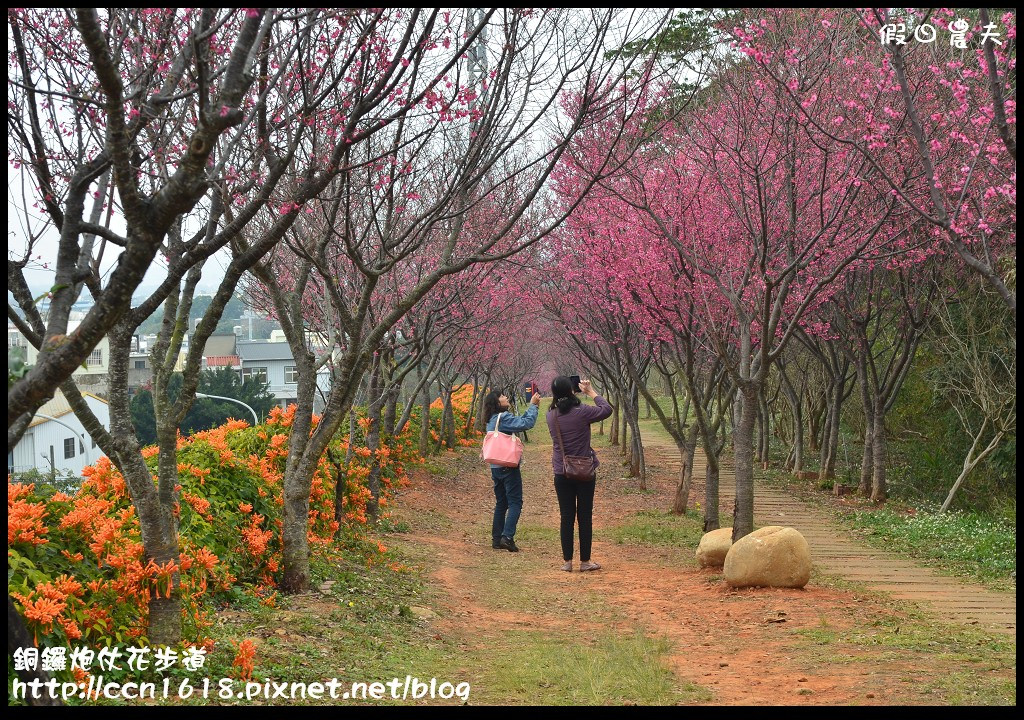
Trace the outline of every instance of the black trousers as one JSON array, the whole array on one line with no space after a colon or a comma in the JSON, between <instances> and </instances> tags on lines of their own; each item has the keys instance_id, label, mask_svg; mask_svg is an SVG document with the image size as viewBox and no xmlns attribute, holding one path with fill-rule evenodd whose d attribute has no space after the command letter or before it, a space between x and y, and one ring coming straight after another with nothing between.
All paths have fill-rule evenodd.
<instances>
[{"instance_id":1,"label":"black trousers","mask_svg":"<svg viewBox=\"0 0 1024 720\"><path fill-rule=\"evenodd\" d=\"M553 479L560 510L560 535L563 557L566 562L572 561L574 552L574 526L578 519L580 540L580 560L585 562L590 560L592 544L592 517L596 481L579 482L567 479L564 475L556 474Z\"/></svg>"}]
</instances>

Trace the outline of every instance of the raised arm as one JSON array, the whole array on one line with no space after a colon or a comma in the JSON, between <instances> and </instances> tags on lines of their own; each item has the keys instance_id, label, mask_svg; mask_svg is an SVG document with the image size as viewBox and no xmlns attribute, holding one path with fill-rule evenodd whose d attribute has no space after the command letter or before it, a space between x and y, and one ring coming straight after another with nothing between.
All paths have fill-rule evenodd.
<instances>
[{"instance_id":1,"label":"raised arm","mask_svg":"<svg viewBox=\"0 0 1024 720\"><path fill-rule=\"evenodd\" d=\"M523 415L518 417L508 413L503 413L500 418L500 425L497 429L501 432L506 433L513 433L525 431L532 429L536 422L538 415L538 406L535 404L531 404Z\"/></svg>"},{"instance_id":2,"label":"raised arm","mask_svg":"<svg viewBox=\"0 0 1024 720\"><path fill-rule=\"evenodd\" d=\"M594 406L581 406L580 410L584 417L591 423L597 422L605 419L612 415L613 409L611 405L601 396L596 393L589 380L581 380L580 385L581 391L594 401Z\"/></svg>"},{"instance_id":3,"label":"raised arm","mask_svg":"<svg viewBox=\"0 0 1024 720\"><path fill-rule=\"evenodd\" d=\"M611 416L613 412L612 406L601 396L595 394L592 398L594 402L594 406L581 405L580 410L586 419L591 423L597 422L605 419Z\"/></svg>"}]
</instances>

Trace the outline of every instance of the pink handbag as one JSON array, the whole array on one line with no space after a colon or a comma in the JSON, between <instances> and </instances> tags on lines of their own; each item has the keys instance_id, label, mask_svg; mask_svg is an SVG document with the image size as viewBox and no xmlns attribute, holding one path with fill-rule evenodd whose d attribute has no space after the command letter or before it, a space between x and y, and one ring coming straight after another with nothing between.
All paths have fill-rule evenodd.
<instances>
[{"instance_id":1,"label":"pink handbag","mask_svg":"<svg viewBox=\"0 0 1024 720\"><path fill-rule=\"evenodd\" d=\"M503 413L499 413L494 430L487 432L484 439L481 453L481 457L488 463L504 467L518 467L521 460L523 449L522 441L516 436L503 433L499 431L501 417Z\"/></svg>"}]
</instances>

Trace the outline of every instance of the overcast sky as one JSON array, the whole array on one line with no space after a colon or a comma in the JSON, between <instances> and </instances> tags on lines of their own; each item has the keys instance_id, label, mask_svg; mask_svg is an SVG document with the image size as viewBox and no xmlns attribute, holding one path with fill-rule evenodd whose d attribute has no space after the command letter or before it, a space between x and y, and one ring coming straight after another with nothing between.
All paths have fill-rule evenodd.
<instances>
[{"instance_id":1,"label":"overcast sky","mask_svg":"<svg viewBox=\"0 0 1024 720\"><path fill-rule=\"evenodd\" d=\"M16 169L8 162L8 253L10 259L21 259L25 253L26 239L31 232L42 233L25 274L34 297L47 292L55 282L53 270L58 246L58 234L41 212L31 207L34 195L31 186L24 183L32 183L31 174L24 169ZM197 290L198 294L212 294L216 289L230 260L230 253L226 248L208 261ZM137 301L156 288L166 275L166 263L159 253L134 296ZM120 253L119 249L107 247L101 269L106 284L106 273L110 272ZM624 26L612 30L606 41L610 48L620 46L623 39L620 34L626 34ZM111 222L112 229L123 234L124 228L115 214ZM83 289L78 301L90 301L88 290ZM91 208L92 198L88 196L86 216ZM627 15L631 21L636 21L636 16ZM14 302L9 291L9 302Z\"/></svg>"}]
</instances>

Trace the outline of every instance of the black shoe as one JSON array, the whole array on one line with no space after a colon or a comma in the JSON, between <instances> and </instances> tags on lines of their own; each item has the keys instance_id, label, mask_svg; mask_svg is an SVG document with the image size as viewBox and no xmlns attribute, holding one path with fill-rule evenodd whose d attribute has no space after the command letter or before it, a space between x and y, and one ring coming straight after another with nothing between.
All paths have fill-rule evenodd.
<instances>
[{"instance_id":1,"label":"black shoe","mask_svg":"<svg viewBox=\"0 0 1024 720\"><path fill-rule=\"evenodd\" d=\"M501 544L499 540L495 539L492 539L492 548L495 549L504 549Z\"/></svg>"},{"instance_id":2,"label":"black shoe","mask_svg":"<svg viewBox=\"0 0 1024 720\"><path fill-rule=\"evenodd\" d=\"M499 542L499 547L507 550L510 552L518 552L520 549L515 543L513 539L508 537L502 536Z\"/></svg>"}]
</instances>

